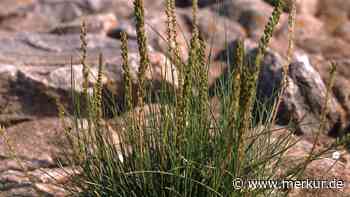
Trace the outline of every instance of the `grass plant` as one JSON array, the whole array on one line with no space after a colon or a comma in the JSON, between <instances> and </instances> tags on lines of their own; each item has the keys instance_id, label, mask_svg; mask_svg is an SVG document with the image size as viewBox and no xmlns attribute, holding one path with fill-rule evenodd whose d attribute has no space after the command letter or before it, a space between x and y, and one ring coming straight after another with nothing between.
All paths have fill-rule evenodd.
<instances>
[{"instance_id":1,"label":"grass plant","mask_svg":"<svg viewBox=\"0 0 350 197\"><path fill-rule=\"evenodd\" d=\"M168 86L161 86L161 94L156 99L158 104L149 105L151 94L148 90L149 85L145 77L147 71L150 67L150 62L145 27L144 0L134 0L134 7L140 63L137 78L137 86L135 90L132 82L128 60L128 38L124 32L121 36L122 45L121 52L123 61L122 65L124 76L124 105L126 110L125 114L115 113L113 120L105 120L103 108L103 89L102 80L104 63L102 53L99 58L97 80L91 95L88 91L89 67L85 62L87 53L86 28L83 22L81 29L81 62L83 66L83 97L86 102L86 113L81 113L79 98L73 91L73 102L76 106L70 121L66 121L63 106L60 107L60 116L67 128L67 136L73 148L69 161L71 166L76 167L80 173L73 176L71 182L78 190L71 189L72 195L104 197L114 196L127 197L156 197L181 196L192 197L203 196L207 197L264 196L287 196L289 191L269 188L252 189L234 189L233 182L236 178L249 179L290 179L302 173L308 164L329 150L315 153L299 165L287 170L282 162L286 152L297 142L288 129L281 134L276 134L274 122L280 98L271 108L260 104L259 109L268 115L267 121L257 120L251 111L256 103L256 91L261 64L270 40L284 8L283 0L274 1L274 9L258 45L258 51L254 61L247 60L244 48L244 40L240 40L234 54L236 62L230 62L229 90L223 86L215 88L215 94L220 100L220 116L216 119L211 110L208 83L209 62L205 51L207 46L200 36L197 24L198 1L192 0L193 25L188 60L181 59L177 37L177 25L175 13L175 0L166 0L168 56L171 62L166 63L173 67L172 76L177 75L177 81L173 81L175 102L170 98ZM293 50L293 39L295 16L295 4L293 4L290 15L289 47L284 75L286 77ZM344 140L338 140L334 147L343 144ZM74 89L74 76L72 72L72 88ZM133 91L137 91L137 98L133 97ZM279 98L283 93L284 85L280 91Z\"/></svg>"}]
</instances>

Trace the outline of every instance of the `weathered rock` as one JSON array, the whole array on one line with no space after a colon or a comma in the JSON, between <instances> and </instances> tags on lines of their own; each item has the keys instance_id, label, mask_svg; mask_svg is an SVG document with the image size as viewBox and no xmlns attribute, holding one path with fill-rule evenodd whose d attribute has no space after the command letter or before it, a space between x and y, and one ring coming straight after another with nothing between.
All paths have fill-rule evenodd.
<instances>
[{"instance_id":1,"label":"weathered rock","mask_svg":"<svg viewBox=\"0 0 350 197\"><path fill-rule=\"evenodd\" d=\"M127 0L120 0L116 1L112 1L112 7L111 5L109 11L113 11L118 18L122 18L130 20L134 15L133 10L134 12L134 6L133 1ZM159 14L160 16L165 9L165 1L161 0L144 0L145 13L146 17L145 18L147 22L148 16L148 15Z\"/></svg>"},{"instance_id":2,"label":"weathered rock","mask_svg":"<svg viewBox=\"0 0 350 197\"><path fill-rule=\"evenodd\" d=\"M325 0L320 0L320 2L318 8L317 16L323 21L325 22L325 30L330 33L332 33L343 26L343 24L347 22L350 9L350 5L348 1L341 1L337 0L333 1Z\"/></svg>"},{"instance_id":3,"label":"weathered rock","mask_svg":"<svg viewBox=\"0 0 350 197\"><path fill-rule=\"evenodd\" d=\"M8 145L4 142L3 137L0 144L1 166L2 168L6 168L6 160L10 158L11 154L15 154L18 158L24 161L31 161L41 163L42 167L46 167L54 165L57 160L64 157L64 151L69 151L62 149L67 142L63 141L64 137L64 129L59 119L55 118L47 118L45 119L22 123L7 129L5 135L7 140L11 146L13 153L9 150ZM18 165L17 169L21 167Z\"/></svg>"},{"instance_id":4,"label":"weathered rock","mask_svg":"<svg viewBox=\"0 0 350 197\"><path fill-rule=\"evenodd\" d=\"M198 28L201 36L206 40L208 44L208 48L216 48L220 49L224 48L226 44L238 38L246 37L246 33L245 31L238 22L232 21L226 17L220 16L209 9L201 9L197 14L198 24ZM191 12L187 12L184 16L185 20L189 25L189 27L192 27L192 17Z\"/></svg>"},{"instance_id":5,"label":"weathered rock","mask_svg":"<svg viewBox=\"0 0 350 197\"><path fill-rule=\"evenodd\" d=\"M37 0L29 0L25 1L21 0L3 0L2 3L3 6L0 9L0 18L3 19L7 17L19 14L21 10L25 9L33 5L36 1Z\"/></svg>"},{"instance_id":6,"label":"weathered rock","mask_svg":"<svg viewBox=\"0 0 350 197\"><path fill-rule=\"evenodd\" d=\"M289 67L288 85L282 98L282 102L277 115L278 123L284 125L293 122L297 126L296 128L298 133L311 134L317 131L320 126L320 115L324 108L324 104L326 96L326 86L318 72L313 67L310 63L308 57L304 55L302 56L299 55ZM280 85L282 80L282 76L284 61L280 55L274 52L269 49L263 61L258 83L257 96L261 103L265 103L269 107L272 103L276 94L280 89ZM325 131L321 132L337 135L341 135L339 133L344 126L344 114L341 106L331 92L328 100ZM236 46L236 42L232 42L227 50L223 51L218 60L235 62L235 59L230 56L230 58L226 58L225 54L233 54ZM255 43L246 42L245 47L249 58L252 58L256 54ZM224 72L221 74L224 80L227 76L227 68L224 68ZM214 85L211 89L216 88L215 82Z\"/></svg>"},{"instance_id":7,"label":"weathered rock","mask_svg":"<svg viewBox=\"0 0 350 197\"><path fill-rule=\"evenodd\" d=\"M18 96L21 101L21 108L24 113L28 115L53 115L57 113L55 101L56 97L61 98L64 103L70 103L71 82L73 70L76 91L81 92L83 77L79 57L79 35L73 35L60 36L44 34L20 34L14 38L2 40L4 44L0 48L0 61L15 63L23 66L10 67L16 70L6 69L3 67L4 72L11 72L16 75L11 79L5 78L6 83L1 85L8 84L4 90ZM106 65L104 69L103 85L118 98L123 98L123 81L122 60L119 50L120 42L95 35L90 35L86 38L88 39L87 52L88 56L87 61L91 68L90 81L89 86L91 91L96 81L97 73L97 57L101 51L104 56L104 61ZM152 66L146 73L146 79L153 82L151 90L156 92L159 87L160 82L165 81L170 85L177 82L176 73L173 81L171 73L172 73L170 64L166 57L161 53L150 50L150 61ZM131 73L136 87L137 81L137 75L139 64L139 57L136 52L137 50L135 42L130 42L129 58ZM78 54L72 60L73 65L69 67L69 56L73 54Z\"/></svg>"},{"instance_id":8,"label":"weathered rock","mask_svg":"<svg viewBox=\"0 0 350 197\"><path fill-rule=\"evenodd\" d=\"M232 21L238 21L246 29L248 36L254 38L258 38L261 34L264 27L272 11L272 7L263 1L261 0L237 0L233 1L223 1L221 6L212 6L212 8L221 14L228 17Z\"/></svg>"},{"instance_id":9,"label":"weathered rock","mask_svg":"<svg viewBox=\"0 0 350 197\"><path fill-rule=\"evenodd\" d=\"M60 36L45 34L40 34L26 33L24 34L18 34L13 37L1 39L0 62L9 64L2 64L0 69L1 71L0 77L1 85L0 90L2 94L0 96L0 102L3 116L15 117L14 115L24 116L31 115L52 115L57 113L53 95L57 95L57 90L62 95L62 87L68 83L67 73L61 73L62 67L70 64L70 56L74 56L72 61L74 65L80 63L79 52L80 44L79 35ZM120 62L120 58L117 60L115 55L118 55L120 43L114 40L99 36L87 36L88 44L87 50L88 54L87 63L96 65L98 54L102 51L107 62ZM130 42L130 52L136 51L135 43ZM57 76L57 73L66 75ZM65 81L66 84L59 84Z\"/></svg>"},{"instance_id":10,"label":"weathered rock","mask_svg":"<svg viewBox=\"0 0 350 197\"><path fill-rule=\"evenodd\" d=\"M151 12L145 17L147 22L145 29L148 39L148 44L155 49L166 54L168 51L168 44L166 40L167 36L166 34L167 30L166 23L167 18L164 11L156 12ZM178 33L176 39L179 45L180 51L180 56L186 61L188 54L188 42L190 38L188 31L188 27L183 19L182 15L187 12L180 12L176 15L177 21L177 25L176 30ZM134 39L136 38L136 30L135 25L129 21L126 21L121 23L119 27L115 29L111 36L115 38L120 38L120 32L126 32L129 38Z\"/></svg>"},{"instance_id":11,"label":"weathered rock","mask_svg":"<svg viewBox=\"0 0 350 197\"><path fill-rule=\"evenodd\" d=\"M118 25L118 21L114 14L110 13L106 13L108 14L101 14L85 16L66 23L63 23L59 25L49 32L59 34L79 34L81 31L81 25L82 21L85 21L86 25L86 29L87 33L106 35L113 29L115 29Z\"/></svg>"},{"instance_id":12,"label":"weathered rock","mask_svg":"<svg viewBox=\"0 0 350 197\"><path fill-rule=\"evenodd\" d=\"M6 1L2 3L4 9L0 10L0 14L1 22L0 27L12 30L13 31L31 31L29 32L38 31L43 32L47 31L53 27L58 23L70 21L75 19L83 15L96 13L110 8L113 2L109 0L81 0L67 1L61 0L53 2L48 0L34 1L36 0L22 1L19 0L11 1L6 0Z\"/></svg>"},{"instance_id":13,"label":"weathered rock","mask_svg":"<svg viewBox=\"0 0 350 197\"><path fill-rule=\"evenodd\" d=\"M302 41L297 43L297 46L303 49L307 52L311 54L320 54L325 58L329 60L339 59L343 59L349 57L350 55L350 50L347 50L349 46L347 42L340 38L336 37L325 36L321 35L322 36L318 37L307 38Z\"/></svg>"},{"instance_id":14,"label":"weathered rock","mask_svg":"<svg viewBox=\"0 0 350 197\"><path fill-rule=\"evenodd\" d=\"M50 22L48 18L43 16L39 14L34 11L37 4L37 0L20 1L22 0L2 0L2 6L0 12L0 26L2 29L6 29L10 31L43 31L50 27Z\"/></svg>"},{"instance_id":15,"label":"weathered rock","mask_svg":"<svg viewBox=\"0 0 350 197\"><path fill-rule=\"evenodd\" d=\"M350 42L350 21L346 22L341 25L335 29L334 34L334 35L343 39L348 42Z\"/></svg>"},{"instance_id":16,"label":"weathered rock","mask_svg":"<svg viewBox=\"0 0 350 197\"><path fill-rule=\"evenodd\" d=\"M336 160L332 158L332 154L336 150L330 152L331 154L324 155L319 159L315 160L308 164L301 179L303 180L307 179L312 180L326 180L331 181L335 179L343 181L344 185L342 188L334 189L306 189L304 188L292 189L290 194L288 196L292 197L296 197L319 196L323 197L332 196L346 196L350 189L348 183L350 182L349 165L350 164L348 159L349 155L349 152L345 150L337 150L340 154L340 158ZM297 143L286 152L284 161L281 161L286 164L286 169L294 167L301 162L305 161L305 159L308 155L312 149L313 143L302 139L300 139ZM315 152L323 150L328 146L316 146Z\"/></svg>"},{"instance_id":17,"label":"weathered rock","mask_svg":"<svg viewBox=\"0 0 350 197\"><path fill-rule=\"evenodd\" d=\"M15 195L22 196L56 196L58 197L69 196L70 192L65 189L63 184L68 182L71 176L79 173L74 171L74 170L70 168L65 168L47 169L42 168L31 171L23 172L24 171L9 170L2 172L0 176L0 182L5 185L2 189L0 186L1 196L11 196Z\"/></svg>"},{"instance_id":18,"label":"weathered rock","mask_svg":"<svg viewBox=\"0 0 350 197\"><path fill-rule=\"evenodd\" d=\"M15 95L11 94L11 81L15 81L17 78L17 73L18 69L14 66L12 65L0 64L0 125L7 126L21 122L29 119L29 117L25 117L18 114L15 115L12 113L21 111L21 105L18 101Z\"/></svg>"},{"instance_id":19,"label":"weathered rock","mask_svg":"<svg viewBox=\"0 0 350 197\"><path fill-rule=\"evenodd\" d=\"M329 15L327 16L334 15L339 16L344 14L349 15L350 11L350 2L346 1L338 0L319 0L318 9L318 15Z\"/></svg>"},{"instance_id":20,"label":"weathered rock","mask_svg":"<svg viewBox=\"0 0 350 197\"><path fill-rule=\"evenodd\" d=\"M54 35L43 33L19 33L10 38L4 38L0 39L1 46L0 47L0 62L14 65L37 66L57 66L70 64L70 59L73 58L71 63L76 64L80 63L79 50L80 52L80 40L79 35L73 34L62 36ZM86 60L88 64L96 64L97 62L99 53L103 53L106 60L114 60L116 55L120 54L120 42L97 35L87 35L87 52L88 56ZM131 52L136 51L137 47L135 42L131 42L129 47Z\"/></svg>"},{"instance_id":21,"label":"weathered rock","mask_svg":"<svg viewBox=\"0 0 350 197\"><path fill-rule=\"evenodd\" d=\"M334 85L333 90L336 97L343 108L346 112L347 116L348 120L350 117L350 79L349 81L350 73L348 67L349 65L350 67L350 63L349 59L341 59L334 62L338 65L337 66L336 79ZM328 78L329 73L328 75L326 68L330 67L328 62L325 64L318 65L324 67L322 71L320 71L323 77Z\"/></svg>"},{"instance_id":22,"label":"weathered rock","mask_svg":"<svg viewBox=\"0 0 350 197\"><path fill-rule=\"evenodd\" d=\"M295 23L295 36L296 42L302 44L303 40L310 38L315 36L313 35L323 36L321 35L326 35L326 33L324 29L324 24L322 21L315 17L311 15L305 14L299 14L301 15L297 15ZM275 34L277 37L281 37L281 38L280 42L288 40L288 20L281 20L281 28L277 30Z\"/></svg>"},{"instance_id":23,"label":"weathered rock","mask_svg":"<svg viewBox=\"0 0 350 197\"><path fill-rule=\"evenodd\" d=\"M296 1L297 9L297 13L302 14L316 15L318 7L319 0L306 0L308 1L302 0L298 0Z\"/></svg>"},{"instance_id":24,"label":"weathered rock","mask_svg":"<svg viewBox=\"0 0 350 197\"><path fill-rule=\"evenodd\" d=\"M317 131L320 125L320 116L323 110L327 91L326 86L318 72L314 69L306 55L298 55L296 59L289 67L288 85L282 98L282 102L278 111L277 117L279 123L284 125L289 123L291 121L297 125L297 132L301 133L310 134ZM269 105L275 96L280 87L282 76L284 61L280 55L270 50L269 49L263 61L258 84L257 95L261 102ZM327 106L326 124L324 133L334 134L337 135L344 126L344 114L341 106L330 91L329 99ZM249 58L253 57L257 50L251 48L255 45L248 42L245 46ZM234 42L228 50L228 54L233 54L235 44ZM227 75L227 68L223 74L223 75ZM226 57L221 59L227 61ZM230 58L231 62L236 60ZM227 51L222 52L226 53Z\"/></svg>"},{"instance_id":25,"label":"weathered rock","mask_svg":"<svg viewBox=\"0 0 350 197\"><path fill-rule=\"evenodd\" d=\"M67 1L61 0L54 2L48 0L39 1L36 7L37 11L43 15L50 17L53 21L60 22L64 22L73 20L76 18L85 14L90 14L99 12L109 9L112 4L112 0L79 0Z\"/></svg>"},{"instance_id":26,"label":"weathered rock","mask_svg":"<svg viewBox=\"0 0 350 197\"><path fill-rule=\"evenodd\" d=\"M77 170L67 167L61 168L58 162L65 166L67 162L65 160L71 153L69 146L61 120L57 118L44 118L44 119L27 122L16 125L6 129L5 134L0 137L0 196L49 196L63 196L68 193L56 185L66 183L73 174L79 174Z\"/></svg>"},{"instance_id":27,"label":"weathered rock","mask_svg":"<svg viewBox=\"0 0 350 197\"><path fill-rule=\"evenodd\" d=\"M297 55L295 60L289 67L288 85L282 98L282 102L279 109L278 119L281 124L286 124L291 121L297 124L297 132L308 134L318 131L321 123L321 115L324 109L324 105L326 98L326 94L327 90L326 86L318 72L314 69L306 55ZM263 97L267 96L267 98L271 96L272 90L278 89L282 78L282 69L283 63L279 60L278 55L270 52L265 58L259 82L258 95ZM323 133L336 134L342 129L343 119L341 106L330 91L327 106L327 110L325 127Z\"/></svg>"}]
</instances>

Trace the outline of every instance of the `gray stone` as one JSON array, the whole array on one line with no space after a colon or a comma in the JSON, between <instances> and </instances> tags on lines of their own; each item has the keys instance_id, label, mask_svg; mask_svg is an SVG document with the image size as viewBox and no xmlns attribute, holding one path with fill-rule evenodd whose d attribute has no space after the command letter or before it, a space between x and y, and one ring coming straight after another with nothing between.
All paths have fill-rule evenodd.
<instances>
[{"instance_id":1,"label":"gray stone","mask_svg":"<svg viewBox=\"0 0 350 197\"><path fill-rule=\"evenodd\" d=\"M321 122L321 114L323 113L327 89L325 84L320 75L310 63L308 57L305 55L297 55L296 58L292 64L289 67L288 83L284 93L280 107L278 110L278 121L282 124L287 124L291 121L296 124L297 133L311 134L319 130ZM265 58L259 80L258 97L263 98L269 98L273 95L271 90L278 90L280 87L282 76L283 62L276 53L269 52ZM326 120L324 131L319 132L338 135L343 126L343 121L341 107L337 100L330 91L327 105Z\"/></svg>"}]
</instances>

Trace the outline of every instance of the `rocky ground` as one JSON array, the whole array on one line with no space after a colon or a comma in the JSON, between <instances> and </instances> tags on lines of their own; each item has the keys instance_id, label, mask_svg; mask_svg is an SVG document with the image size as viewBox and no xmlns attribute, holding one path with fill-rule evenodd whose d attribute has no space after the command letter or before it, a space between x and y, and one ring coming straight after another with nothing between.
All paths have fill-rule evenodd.
<instances>
[{"instance_id":1,"label":"rocky ground","mask_svg":"<svg viewBox=\"0 0 350 197\"><path fill-rule=\"evenodd\" d=\"M65 196L65 190L56 186L57 181L65 182L64 172L71 170L68 165L65 170L59 167L58 162L64 153L61 146L56 143L64 133L57 116L56 96L69 107L71 84L71 61L75 75L77 91L81 87L82 79L81 73L82 67L79 63L79 31L80 22L84 17L87 22L88 36L88 63L96 66L98 54L103 52L107 65L104 83L106 90L118 96L122 95L122 75L119 33L125 31L130 37L129 49L133 75L134 77L138 67L136 36L132 13L132 0L1 0L0 5L0 124L6 127L8 135L7 140L12 142L14 151L25 166L21 166L12 156L2 138L0 142L0 197L11 196ZM334 62L338 65L336 78L327 107L327 122L319 146L327 144L350 130L350 1L338 0L298 0L298 14L296 24L296 49L288 77L290 84L284 96L278 117L279 124L283 125L291 121L296 122L296 137L301 139L300 143L290 151L290 158L302 157L311 149L312 137L318 129L326 93L330 61ZM232 49L237 38L242 37L246 38L246 47L249 53L253 53L257 41L272 10L272 6L262 0L221 0L218 5L216 0L199 0L200 8L198 15L199 29L206 40L212 47L213 62L210 68L210 84L213 88L217 79L226 73L224 62L226 51ZM163 76L160 71L169 70L165 63L166 44L162 38L166 30L163 0L145 0L147 29L151 61L154 72L148 72L147 80L171 82L171 76ZM283 64L287 46L287 15L284 14L276 30L268 54L264 60L258 91L260 100L268 97L281 80ZM333 158L325 158L314 162L308 167L306 176L342 179L350 184L350 154L345 150L340 150L342 154L332 169L328 170L334 163ZM183 53L182 57L186 58L187 42L190 38L191 20L191 0L176 0L178 23L178 39ZM338 191L294 191L291 196L345 196L350 193L350 185ZM28 172L34 178L34 182L27 177ZM95 82L91 78L91 86ZM92 72L97 72L94 66Z\"/></svg>"}]
</instances>

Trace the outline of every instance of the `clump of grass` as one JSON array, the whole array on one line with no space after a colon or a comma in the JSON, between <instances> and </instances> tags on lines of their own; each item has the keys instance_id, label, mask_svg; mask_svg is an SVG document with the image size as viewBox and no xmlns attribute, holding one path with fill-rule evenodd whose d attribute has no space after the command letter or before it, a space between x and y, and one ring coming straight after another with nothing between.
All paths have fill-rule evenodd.
<instances>
[{"instance_id":1,"label":"clump of grass","mask_svg":"<svg viewBox=\"0 0 350 197\"><path fill-rule=\"evenodd\" d=\"M302 165L278 174L277 170L283 170L282 160L286 151L296 143L291 137L291 132L286 131L284 135L275 135L272 129L276 107L271 109L259 106L270 114L269 121L257 121L252 114L252 108L256 101L256 89L260 66L275 27L279 20L283 7L282 1L276 1L275 7L259 43L258 52L254 61L247 61L243 41L239 41L235 54L237 62L231 62L232 71L229 78L230 90L226 91L224 87L218 87L215 94L220 97L221 107L220 118L216 119L211 113L208 94L208 62L205 53L206 47L198 32L196 15L198 9L196 0L193 1L193 22L192 35L188 60L184 64L181 60L176 39L176 24L174 0L168 0L166 6L168 31L167 38L169 46L168 55L175 66L180 77L175 96L175 103L169 102L169 97L164 95L159 98L160 107L156 105L146 105L147 98L145 74L150 65L147 48L147 37L144 28L144 9L142 0L134 0L134 6L140 59L137 105L134 109L132 103L131 84L128 60L127 39L125 33L122 37L122 51L125 92L125 106L129 111L124 115L115 118L116 132L102 119L102 85L101 80L103 63L100 55L98 80L92 96L87 95L89 110L86 127L83 120L75 116L72 126L73 134L70 139L77 141L72 161L74 166L82 167L82 173L74 183L84 191L75 193L82 196L238 196L284 196L288 191L264 188L253 190L234 190L231 181L238 177L256 179L272 179L292 177L304 170ZM118 135L120 141L114 142L110 135ZM293 38L291 36L289 56L291 55ZM82 30L82 41L84 46L85 35ZM134 121L134 115L138 117L138 121ZM295 18L290 16L291 24ZM308 163L317 157L312 157Z\"/></svg>"}]
</instances>

